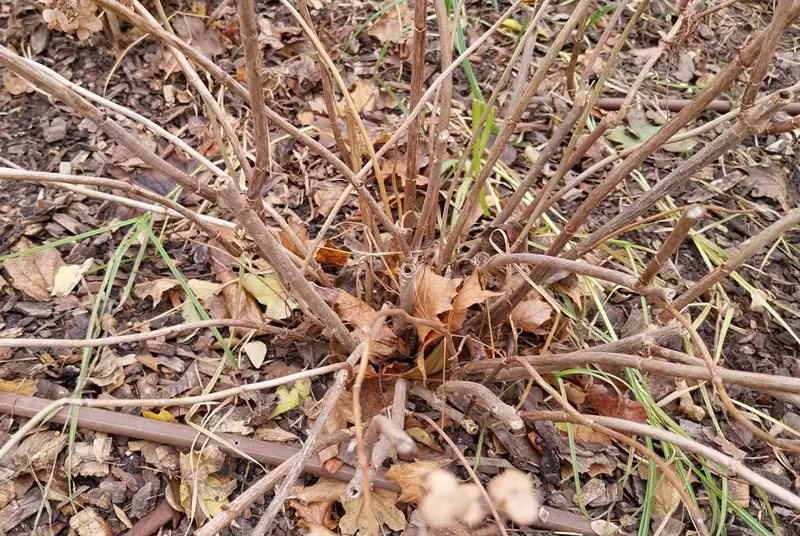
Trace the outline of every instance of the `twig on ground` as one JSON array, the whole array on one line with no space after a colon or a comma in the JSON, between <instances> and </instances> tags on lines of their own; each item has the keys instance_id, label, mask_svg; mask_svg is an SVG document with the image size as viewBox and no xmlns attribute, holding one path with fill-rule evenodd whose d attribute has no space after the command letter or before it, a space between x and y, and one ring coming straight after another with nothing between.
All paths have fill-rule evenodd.
<instances>
[{"instance_id":1,"label":"twig on ground","mask_svg":"<svg viewBox=\"0 0 800 536\"><path fill-rule=\"evenodd\" d=\"M447 404L445 400L439 397L419 383L415 383L412 387L411 394L422 399L433 409L439 412L457 424L469 434L472 435L478 433L479 429L476 423L471 419L456 409Z\"/></svg>"},{"instance_id":2,"label":"twig on ground","mask_svg":"<svg viewBox=\"0 0 800 536\"><path fill-rule=\"evenodd\" d=\"M450 395L457 395L469 397L474 397L477 403L491 413L494 417L514 430L522 429L525 426L519 418L518 413L513 407L503 402L490 390L485 386L474 382L449 380L443 383L438 390L443 399Z\"/></svg>"}]
</instances>

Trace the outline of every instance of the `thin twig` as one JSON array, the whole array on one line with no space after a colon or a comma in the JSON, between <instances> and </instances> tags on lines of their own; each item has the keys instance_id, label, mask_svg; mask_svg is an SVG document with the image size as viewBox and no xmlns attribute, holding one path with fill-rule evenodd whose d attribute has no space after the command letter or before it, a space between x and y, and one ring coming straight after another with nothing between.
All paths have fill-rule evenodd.
<instances>
[{"instance_id":1,"label":"thin twig","mask_svg":"<svg viewBox=\"0 0 800 536\"><path fill-rule=\"evenodd\" d=\"M676 252L695 223L696 223L705 216L705 209L700 205L691 205L682 212L681 216L666 240L658 250L639 277L636 286L638 287L650 285L660 271L662 267L672 255Z\"/></svg>"}]
</instances>

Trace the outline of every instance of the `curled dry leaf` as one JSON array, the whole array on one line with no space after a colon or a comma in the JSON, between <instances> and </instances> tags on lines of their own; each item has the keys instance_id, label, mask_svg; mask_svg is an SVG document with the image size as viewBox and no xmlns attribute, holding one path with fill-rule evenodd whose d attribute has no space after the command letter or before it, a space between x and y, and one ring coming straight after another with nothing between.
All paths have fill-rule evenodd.
<instances>
[{"instance_id":1,"label":"curled dry leaf","mask_svg":"<svg viewBox=\"0 0 800 536\"><path fill-rule=\"evenodd\" d=\"M343 534L366 535L370 534L370 525L369 518L374 517L378 519L379 526L385 525L390 529L395 531L404 530L407 524L404 514L395 505L398 499L398 494L377 488L371 492L371 512L366 510L365 495L363 494L357 499L342 503L345 513L339 523L339 528Z\"/></svg>"},{"instance_id":2,"label":"curled dry leaf","mask_svg":"<svg viewBox=\"0 0 800 536\"><path fill-rule=\"evenodd\" d=\"M402 1L393 8L388 10L372 24L368 31L368 35L375 38L381 43L385 43L389 41L399 43L406 40L403 37L403 27L407 23L410 16L408 6L406 1ZM386 0L383 4L384 6L390 3L390 0Z\"/></svg>"},{"instance_id":3,"label":"curled dry leaf","mask_svg":"<svg viewBox=\"0 0 800 536\"><path fill-rule=\"evenodd\" d=\"M289 499L288 506L294 509L299 520L298 526L311 530L316 528L335 529L337 525L331 518L334 502L331 500L307 503L296 499Z\"/></svg>"},{"instance_id":4,"label":"curled dry leaf","mask_svg":"<svg viewBox=\"0 0 800 536\"><path fill-rule=\"evenodd\" d=\"M440 321L438 315L453 309L454 298L459 294L457 290L462 280L440 276L427 266L423 266L417 273L416 280L416 297L414 311L414 316L436 322ZM427 334L433 330L429 326L416 325L417 330L420 340L424 340Z\"/></svg>"},{"instance_id":5,"label":"curled dry leaf","mask_svg":"<svg viewBox=\"0 0 800 536\"><path fill-rule=\"evenodd\" d=\"M462 287L454 299L451 310L446 313L442 319L447 328L452 331L460 329L466 319L468 309L473 306L484 302L489 298L501 295L503 293L485 290L481 286L479 275L477 271L475 271L465 279Z\"/></svg>"},{"instance_id":6,"label":"curled dry leaf","mask_svg":"<svg viewBox=\"0 0 800 536\"><path fill-rule=\"evenodd\" d=\"M181 480L179 490L180 505L185 513L197 521L198 526L203 524L207 518L212 517L220 512L221 505L229 502L227 498L237 487L237 482L214 474L220 470L225 457L216 445L207 445L200 452L192 451L187 454L180 453L180 462Z\"/></svg>"},{"instance_id":7,"label":"curled dry leaf","mask_svg":"<svg viewBox=\"0 0 800 536\"><path fill-rule=\"evenodd\" d=\"M77 286L83 276L92 266L93 262L93 258L88 258L80 265L61 265L55 275L53 287L51 295L59 297L65 297L71 293L73 289Z\"/></svg>"},{"instance_id":8,"label":"curled dry leaf","mask_svg":"<svg viewBox=\"0 0 800 536\"><path fill-rule=\"evenodd\" d=\"M80 40L84 41L93 33L99 32L103 27L102 21L97 16L97 5L90 0L46 0L41 2L47 7L42 14L44 19L48 24L48 28L62 31L70 34L75 33Z\"/></svg>"},{"instance_id":9,"label":"curled dry leaf","mask_svg":"<svg viewBox=\"0 0 800 536\"><path fill-rule=\"evenodd\" d=\"M54 285L56 273L64 263L59 252L54 247L6 260L3 265L11 277L13 286L35 300L43 302L51 299L50 290ZM24 251L35 247L33 243L23 236L17 244L17 251Z\"/></svg>"},{"instance_id":10,"label":"curled dry leaf","mask_svg":"<svg viewBox=\"0 0 800 536\"><path fill-rule=\"evenodd\" d=\"M671 483L664 476L660 471L656 473L656 487L653 496L652 510L654 514L664 516L670 514L673 510L681 501L679 493Z\"/></svg>"},{"instance_id":11,"label":"curled dry leaf","mask_svg":"<svg viewBox=\"0 0 800 536\"><path fill-rule=\"evenodd\" d=\"M551 318L553 310L547 301L533 299L535 300L527 300L520 303L512 310L511 318L515 325L524 331L531 333L541 333L545 331L539 328Z\"/></svg>"},{"instance_id":12,"label":"curled dry leaf","mask_svg":"<svg viewBox=\"0 0 800 536\"><path fill-rule=\"evenodd\" d=\"M107 387L108 391L112 391L124 383L124 373L121 361L119 356L107 347L104 347L100 353L100 357L93 362L90 368L87 380L88 382L101 387Z\"/></svg>"},{"instance_id":13,"label":"curled dry leaf","mask_svg":"<svg viewBox=\"0 0 800 536\"><path fill-rule=\"evenodd\" d=\"M159 304L162 299L165 292L177 286L179 282L175 279L169 278L163 278L141 283L134 285L134 295L138 298L144 299L148 297L152 299L154 308Z\"/></svg>"},{"instance_id":14,"label":"curled dry leaf","mask_svg":"<svg viewBox=\"0 0 800 536\"><path fill-rule=\"evenodd\" d=\"M370 329L375 318L376 311L365 302L341 290L334 303L334 308L341 319L358 329ZM400 338L396 336L389 326L385 324L381 327L379 334L373 342L372 356L374 361L382 361L392 356L396 353L403 353L405 349L405 344Z\"/></svg>"},{"instance_id":15,"label":"curled dry leaf","mask_svg":"<svg viewBox=\"0 0 800 536\"><path fill-rule=\"evenodd\" d=\"M29 469L36 471L50 468L67 442L68 436L55 431L40 431L29 436L22 442L13 455L12 459L15 465L22 469Z\"/></svg>"},{"instance_id":16,"label":"curled dry leaf","mask_svg":"<svg viewBox=\"0 0 800 536\"><path fill-rule=\"evenodd\" d=\"M429 461L417 461L412 463L397 463L387 470L386 475L390 481L400 486L401 491L398 501L408 503L419 503L426 492L424 484L430 474L440 469L440 464Z\"/></svg>"},{"instance_id":17,"label":"curled dry leaf","mask_svg":"<svg viewBox=\"0 0 800 536\"><path fill-rule=\"evenodd\" d=\"M292 312L297 306L296 302L290 297L288 292L281 281L276 274L272 273L257 275L248 273L243 276L242 281L242 286L260 303L266 307L264 314L267 318L275 320L282 320L291 316Z\"/></svg>"},{"instance_id":18,"label":"curled dry leaf","mask_svg":"<svg viewBox=\"0 0 800 536\"><path fill-rule=\"evenodd\" d=\"M92 443L87 442L75 443L72 458L72 475L91 476L100 478L108 476L110 470L109 464L112 460L111 455L112 443L113 441L111 437L96 438Z\"/></svg>"},{"instance_id":19,"label":"curled dry leaf","mask_svg":"<svg viewBox=\"0 0 800 536\"><path fill-rule=\"evenodd\" d=\"M604 383L595 382L591 385L587 392L586 402L602 415L612 417L643 423L647 424L647 415L643 406L640 402L630 399L626 396L619 393L616 390Z\"/></svg>"}]
</instances>

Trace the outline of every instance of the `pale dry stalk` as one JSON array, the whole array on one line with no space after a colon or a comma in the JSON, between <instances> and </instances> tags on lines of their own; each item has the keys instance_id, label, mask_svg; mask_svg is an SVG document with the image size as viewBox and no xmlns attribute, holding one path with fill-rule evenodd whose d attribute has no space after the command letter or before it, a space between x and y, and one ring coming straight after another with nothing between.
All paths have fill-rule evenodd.
<instances>
[{"instance_id":1,"label":"pale dry stalk","mask_svg":"<svg viewBox=\"0 0 800 536\"><path fill-rule=\"evenodd\" d=\"M168 399L95 399L64 398L51 402L14 433L0 449L0 456L4 457L12 451L26 436L34 431L52 415L60 409L68 406L88 408L150 407L179 406L184 406L223 400L249 392L260 391L295 381L349 368L346 364L334 364L273 379L197 396Z\"/></svg>"},{"instance_id":2,"label":"pale dry stalk","mask_svg":"<svg viewBox=\"0 0 800 536\"><path fill-rule=\"evenodd\" d=\"M263 94L263 83L261 74L262 64L261 49L258 42L258 29L255 17L255 6L253 0L237 0L240 32L245 58L246 78L251 97L250 101L254 127L255 161L255 166L248 178L248 187L247 194L253 208L258 212L264 211L261 203L263 186L271 170L270 138L266 107Z\"/></svg>"},{"instance_id":3,"label":"pale dry stalk","mask_svg":"<svg viewBox=\"0 0 800 536\"><path fill-rule=\"evenodd\" d=\"M663 299L671 299L675 291L663 287L638 285L637 277L629 274L583 262L537 254L518 253L516 254L506 254L493 256L488 263L481 267L481 273L487 273L494 268L511 264L525 264L535 266L545 266L552 270L563 270L568 272L604 280L629 289L647 297Z\"/></svg>"},{"instance_id":4,"label":"pale dry stalk","mask_svg":"<svg viewBox=\"0 0 800 536\"><path fill-rule=\"evenodd\" d=\"M411 89L409 99L409 104L412 109L420 102L423 91L425 64L427 23L427 0L415 0L414 9L414 35L412 47ZM406 167L400 218L403 225L407 222L412 228L416 218L415 212L416 186L418 171L418 150L420 135L420 116L415 116L411 121L407 135Z\"/></svg>"},{"instance_id":5,"label":"pale dry stalk","mask_svg":"<svg viewBox=\"0 0 800 536\"><path fill-rule=\"evenodd\" d=\"M107 188L137 195L159 204L178 216L190 220L202 230L210 239L218 241L228 253L236 257L241 254L241 248L228 240L213 226L217 219L195 213L175 201L133 184L113 179L107 179L98 177L82 176L30 171L22 171L0 168L0 180L37 182L44 183L80 184Z\"/></svg>"},{"instance_id":6,"label":"pale dry stalk","mask_svg":"<svg viewBox=\"0 0 800 536\"><path fill-rule=\"evenodd\" d=\"M668 194L671 190L686 182L698 171L747 137L755 134L764 127L773 115L793 99L793 93L783 90L756 104L731 128L725 130L711 142L690 158L682 163L668 175L654 185L623 211L604 223L589 236L582 240L565 254L565 257L574 259L579 258L604 241L606 237L617 229L632 222L655 204L657 200Z\"/></svg>"},{"instance_id":7,"label":"pale dry stalk","mask_svg":"<svg viewBox=\"0 0 800 536\"><path fill-rule=\"evenodd\" d=\"M118 142L149 166L165 175L180 185L212 203L216 203L216 191L168 163L149 150L138 136L132 134L96 107L63 84L27 64L27 62L4 46L0 45L0 64L24 79L65 103L94 124L108 136Z\"/></svg>"},{"instance_id":8,"label":"pale dry stalk","mask_svg":"<svg viewBox=\"0 0 800 536\"><path fill-rule=\"evenodd\" d=\"M696 283L688 290L676 298L672 305L679 311L688 305L720 281L728 276L735 270L740 267L761 250L800 223L800 208L788 212L777 221L743 243L730 255L726 261Z\"/></svg>"}]
</instances>

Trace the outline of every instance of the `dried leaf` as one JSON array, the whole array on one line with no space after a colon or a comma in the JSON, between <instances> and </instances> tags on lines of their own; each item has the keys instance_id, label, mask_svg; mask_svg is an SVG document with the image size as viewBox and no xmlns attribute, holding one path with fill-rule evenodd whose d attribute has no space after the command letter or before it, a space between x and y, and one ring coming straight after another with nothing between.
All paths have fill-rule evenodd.
<instances>
[{"instance_id":1,"label":"dried leaf","mask_svg":"<svg viewBox=\"0 0 800 536\"><path fill-rule=\"evenodd\" d=\"M92 266L93 262L93 258L88 258L80 265L61 265L58 269L55 276L51 296L65 297L70 294L73 289L79 284L83 276Z\"/></svg>"},{"instance_id":2,"label":"dried leaf","mask_svg":"<svg viewBox=\"0 0 800 536\"><path fill-rule=\"evenodd\" d=\"M642 109L637 108L630 111L627 116L628 127L620 125L611 130L606 136L610 140L618 144L623 149L634 147L646 141L656 134L662 127L650 123ZM691 150L696 143L695 139L691 138L686 140L666 144L662 146L665 151L676 153L682 153Z\"/></svg>"},{"instance_id":3,"label":"dried leaf","mask_svg":"<svg viewBox=\"0 0 800 536\"><path fill-rule=\"evenodd\" d=\"M219 30L213 25L207 25L203 19L199 17L186 15L180 15L173 21L173 27L180 38L200 51L206 56L211 58L223 52Z\"/></svg>"},{"instance_id":4,"label":"dried leaf","mask_svg":"<svg viewBox=\"0 0 800 536\"><path fill-rule=\"evenodd\" d=\"M259 307L254 298L250 293L244 291L235 283L231 283L223 286L222 293L226 304L229 317L261 323L264 323L264 318ZM229 271L217 275L218 279L224 283L228 283L234 280L238 279L236 275Z\"/></svg>"},{"instance_id":5,"label":"dried leaf","mask_svg":"<svg viewBox=\"0 0 800 536\"><path fill-rule=\"evenodd\" d=\"M406 2L402 1L394 8L387 11L377 20L373 24L368 31L368 35L375 38L381 43L385 43L389 41L398 42L402 39L402 35L403 27L409 17L409 10ZM384 5L390 2L387 0Z\"/></svg>"},{"instance_id":6,"label":"dried leaf","mask_svg":"<svg viewBox=\"0 0 800 536\"><path fill-rule=\"evenodd\" d=\"M375 83L370 79L361 79L355 81L351 96L358 112L369 112L375 110L375 105L379 92L379 90Z\"/></svg>"},{"instance_id":7,"label":"dried leaf","mask_svg":"<svg viewBox=\"0 0 800 536\"><path fill-rule=\"evenodd\" d=\"M297 248L295 244L290 237L290 234L282 228L278 233L279 240L284 247L296 255L301 258L305 258L305 253ZM300 242L308 250L308 242L307 238L308 234L307 230L301 225L294 220L289 220L287 223L289 227Z\"/></svg>"},{"instance_id":8,"label":"dried leaf","mask_svg":"<svg viewBox=\"0 0 800 536\"><path fill-rule=\"evenodd\" d=\"M156 411L142 410L142 416L145 418L162 422L174 423L177 424L178 422L176 418L169 412L165 408L161 408Z\"/></svg>"},{"instance_id":9,"label":"dried leaf","mask_svg":"<svg viewBox=\"0 0 800 536\"><path fill-rule=\"evenodd\" d=\"M289 499L288 506L294 509L299 520L298 526L310 529L321 527L327 529L336 529L337 523L331 519L333 509L334 501L331 500L307 503L296 499Z\"/></svg>"},{"instance_id":10,"label":"dried leaf","mask_svg":"<svg viewBox=\"0 0 800 536\"><path fill-rule=\"evenodd\" d=\"M642 423L647 423L647 415L643 405L639 402L628 398L624 395L620 395L616 390L604 383L597 382L592 384L587 393L587 403L604 416L609 416Z\"/></svg>"},{"instance_id":11,"label":"dried leaf","mask_svg":"<svg viewBox=\"0 0 800 536\"><path fill-rule=\"evenodd\" d=\"M437 322L439 320L438 315L453 309L453 302L458 293L457 289L462 279L453 279L441 276L425 265L417 272L416 281L416 295L414 311L414 316ZM416 325L417 331L420 339L424 340L426 336L432 329L427 326Z\"/></svg>"},{"instance_id":12,"label":"dried leaf","mask_svg":"<svg viewBox=\"0 0 800 536\"><path fill-rule=\"evenodd\" d=\"M87 381L92 384L102 387L107 387L109 392L124 384L124 373L120 357L114 352L108 348L103 348L100 353L100 357L93 362L89 370Z\"/></svg>"},{"instance_id":13,"label":"dried leaf","mask_svg":"<svg viewBox=\"0 0 800 536\"><path fill-rule=\"evenodd\" d=\"M407 523L404 515L395 505L399 495L385 490L377 489L372 491L371 498L372 512L366 511L363 493L358 499L341 503L346 513L340 520L339 527L342 533L355 535L364 534L369 535L370 517L377 518L379 526L385 525L392 530L405 530Z\"/></svg>"},{"instance_id":14,"label":"dried leaf","mask_svg":"<svg viewBox=\"0 0 800 536\"><path fill-rule=\"evenodd\" d=\"M750 504L750 488L749 484L731 478L728 482L728 495L730 500L744 508L748 508Z\"/></svg>"},{"instance_id":15,"label":"dried leaf","mask_svg":"<svg viewBox=\"0 0 800 536\"><path fill-rule=\"evenodd\" d=\"M222 287L219 283L196 279L190 279L186 282L188 286L198 300L202 301L206 300L219 293Z\"/></svg>"},{"instance_id":16,"label":"dried leaf","mask_svg":"<svg viewBox=\"0 0 800 536\"><path fill-rule=\"evenodd\" d=\"M573 436L577 442L584 443L595 443L607 445L612 445L612 439L604 433L592 430L585 426L580 424L572 424ZM567 433L567 427L566 423L556 423L555 427L560 430L565 434Z\"/></svg>"},{"instance_id":17,"label":"dried leaf","mask_svg":"<svg viewBox=\"0 0 800 536\"><path fill-rule=\"evenodd\" d=\"M264 362L266 356L267 350L266 344L261 341L251 341L244 345L243 349L253 367L257 369L261 367Z\"/></svg>"},{"instance_id":18,"label":"dried leaf","mask_svg":"<svg viewBox=\"0 0 800 536\"><path fill-rule=\"evenodd\" d=\"M265 315L268 319L282 320L291 316L292 312L297 306L296 302L289 296L289 294L276 274L263 274L258 276L253 274L248 273L243 276L242 285L259 303L266 306Z\"/></svg>"},{"instance_id":19,"label":"dried leaf","mask_svg":"<svg viewBox=\"0 0 800 536\"><path fill-rule=\"evenodd\" d=\"M661 472L656 472L656 487L653 496L652 510L654 514L664 516L670 514L673 510L680 502L680 495L673 485L667 480Z\"/></svg>"},{"instance_id":20,"label":"dried leaf","mask_svg":"<svg viewBox=\"0 0 800 536\"><path fill-rule=\"evenodd\" d=\"M344 291L340 291L334 303L334 309L343 321L358 329L370 329L375 318L376 311L366 303ZM405 350L405 343L397 337L389 326L385 324L381 326L379 334L373 342L372 355L374 361L379 362Z\"/></svg>"},{"instance_id":21,"label":"dried leaf","mask_svg":"<svg viewBox=\"0 0 800 536\"><path fill-rule=\"evenodd\" d=\"M326 240L325 244L317 249L314 257L316 261L322 264L329 264L342 266L346 265L348 261L351 257L351 253L338 249L334 243L330 240Z\"/></svg>"},{"instance_id":22,"label":"dried leaf","mask_svg":"<svg viewBox=\"0 0 800 536\"><path fill-rule=\"evenodd\" d=\"M9 381L0 379L0 392L13 393L25 396L33 396L36 392L36 383L32 380L25 379L18 381Z\"/></svg>"},{"instance_id":23,"label":"dried leaf","mask_svg":"<svg viewBox=\"0 0 800 536\"><path fill-rule=\"evenodd\" d=\"M427 491L423 484L431 473L440 469L440 464L429 461L417 461L412 463L397 463L387 470L386 475L389 480L401 487L401 494L397 501L408 503L419 503L420 500Z\"/></svg>"},{"instance_id":24,"label":"dried leaf","mask_svg":"<svg viewBox=\"0 0 800 536\"><path fill-rule=\"evenodd\" d=\"M84 442L76 443L73 449L71 470L73 475L88 476L103 478L109 475L110 470L108 464L112 462L111 453L112 446L113 441L111 437L96 438L92 443Z\"/></svg>"},{"instance_id":25,"label":"dried leaf","mask_svg":"<svg viewBox=\"0 0 800 536\"><path fill-rule=\"evenodd\" d=\"M16 96L34 91L34 86L29 83L28 81L7 69L3 72L3 80L4 88L12 95Z\"/></svg>"},{"instance_id":26,"label":"dried leaf","mask_svg":"<svg viewBox=\"0 0 800 536\"><path fill-rule=\"evenodd\" d=\"M103 518L99 515L95 509L91 508L85 508L70 518L69 523L71 529L79 536L113 536L113 532Z\"/></svg>"},{"instance_id":27,"label":"dried leaf","mask_svg":"<svg viewBox=\"0 0 800 536\"><path fill-rule=\"evenodd\" d=\"M448 328L452 331L460 329L465 321L469 307L482 303L489 298L497 296L501 294L500 292L488 291L483 289L481 285L477 270L466 278L462 287L456 296L453 302L452 309L444 316L443 321Z\"/></svg>"},{"instance_id":28,"label":"dried leaf","mask_svg":"<svg viewBox=\"0 0 800 536\"><path fill-rule=\"evenodd\" d=\"M551 306L548 302L541 300L534 299L532 300L526 300L520 303L512 310L511 319L515 325L524 331L531 333L539 333L543 332L539 328L551 318L553 310Z\"/></svg>"},{"instance_id":29,"label":"dried leaf","mask_svg":"<svg viewBox=\"0 0 800 536\"><path fill-rule=\"evenodd\" d=\"M21 468L25 469L29 468L35 471L51 468L54 461L67 442L68 436L59 432L51 431L41 431L33 434L24 439L13 455L12 458L15 465Z\"/></svg>"},{"instance_id":30,"label":"dried leaf","mask_svg":"<svg viewBox=\"0 0 800 536\"><path fill-rule=\"evenodd\" d=\"M296 407L310 394L311 386L311 381L306 378L299 380L295 381L291 389L288 388L284 385L277 387L275 392L278 397L278 403L268 418L272 419Z\"/></svg>"},{"instance_id":31,"label":"dried leaf","mask_svg":"<svg viewBox=\"0 0 800 536\"><path fill-rule=\"evenodd\" d=\"M129 529L133 529L133 524L130 520L125 512L115 504L112 504L115 513L120 521Z\"/></svg>"},{"instance_id":32,"label":"dried leaf","mask_svg":"<svg viewBox=\"0 0 800 536\"><path fill-rule=\"evenodd\" d=\"M258 19L259 32L258 39L258 43L261 48L270 47L274 50L279 50L284 46L281 40L283 35L267 17L263 16Z\"/></svg>"},{"instance_id":33,"label":"dried leaf","mask_svg":"<svg viewBox=\"0 0 800 536\"><path fill-rule=\"evenodd\" d=\"M681 379L676 379L675 381L677 390L682 392L679 401L679 407L680 411L695 421L700 422L704 419L706 414L704 409L700 406L696 405L693 400L690 392L686 391L688 387L685 380Z\"/></svg>"},{"instance_id":34,"label":"dried leaf","mask_svg":"<svg viewBox=\"0 0 800 536\"><path fill-rule=\"evenodd\" d=\"M435 451L442 452L441 448L425 430L419 427L412 427L405 430L408 435L412 437L415 441L430 448Z\"/></svg>"},{"instance_id":35,"label":"dried leaf","mask_svg":"<svg viewBox=\"0 0 800 536\"><path fill-rule=\"evenodd\" d=\"M163 297L163 293L175 287L180 283L175 279L167 278L163 278L134 285L134 295L138 298L144 299L148 297L152 299L154 308L159 304Z\"/></svg>"},{"instance_id":36,"label":"dried leaf","mask_svg":"<svg viewBox=\"0 0 800 536\"><path fill-rule=\"evenodd\" d=\"M187 454L180 453L180 462L181 479L179 491L180 503L184 511L200 525L208 518L220 513L221 505L229 502L227 498L237 487L237 481L211 475L221 469L224 460L224 456L216 445L207 445L200 452L192 451Z\"/></svg>"},{"instance_id":37,"label":"dried leaf","mask_svg":"<svg viewBox=\"0 0 800 536\"><path fill-rule=\"evenodd\" d=\"M323 189L316 190L313 195L314 202L316 203L318 212L322 217L327 218L333 209L340 196L344 193L345 187L338 184L334 184Z\"/></svg>"},{"instance_id":38,"label":"dried leaf","mask_svg":"<svg viewBox=\"0 0 800 536\"><path fill-rule=\"evenodd\" d=\"M51 299L50 290L54 284L56 274L60 266L64 264L60 254L55 247L7 260L3 264L12 279L12 285L35 300L43 302ZM36 246L23 236L17 244L17 251L25 251Z\"/></svg>"},{"instance_id":39,"label":"dried leaf","mask_svg":"<svg viewBox=\"0 0 800 536\"><path fill-rule=\"evenodd\" d=\"M750 196L757 198L768 198L778 202L785 211L790 210L788 194L788 179L787 170L780 166L774 165L768 166L752 166L747 168L746 171L749 177L747 183L752 186Z\"/></svg>"},{"instance_id":40,"label":"dried leaf","mask_svg":"<svg viewBox=\"0 0 800 536\"><path fill-rule=\"evenodd\" d=\"M330 501L340 501L349 483L330 478L322 477L313 485L302 489L294 493L295 498L307 503Z\"/></svg>"}]
</instances>

